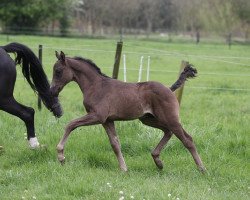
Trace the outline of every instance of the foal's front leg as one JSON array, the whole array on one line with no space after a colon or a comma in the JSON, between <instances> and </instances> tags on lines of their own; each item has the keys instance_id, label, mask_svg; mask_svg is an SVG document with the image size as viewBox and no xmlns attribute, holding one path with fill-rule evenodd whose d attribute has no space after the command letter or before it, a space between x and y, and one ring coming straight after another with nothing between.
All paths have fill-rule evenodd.
<instances>
[{"instance_id":1,"label":"foal's front leg","mask_svg":"<svg viewBox=\"0 0 250 200\"><path fill-rule=\"evenodd\" d=\"M124 171L127 171L127 167L126 165L121 151L120 144L118 137L116 134L114 123L113 121L109 122L105 122L104 124L102 124L108 135L110 143L115 153L118 160L120 169Z\"/></svg>"},{"instance_id":2,"label":"foal's front leg","mask_svg":"<svg viewBox=\"0 0 250 200\"><path fill-rule=\"evenodd\" d=\"M66 142L68 137L72 131L78 127L82 126L86 126L91 125L100 124L100 122L98 116L94 113L90 113L82 117L76 119L72 121L66 126L64 135L63 136L58 145L57 144L58 159L61 163L62 165L65 161L64 152L64 146Z\"/></svg>"}]
</instances>

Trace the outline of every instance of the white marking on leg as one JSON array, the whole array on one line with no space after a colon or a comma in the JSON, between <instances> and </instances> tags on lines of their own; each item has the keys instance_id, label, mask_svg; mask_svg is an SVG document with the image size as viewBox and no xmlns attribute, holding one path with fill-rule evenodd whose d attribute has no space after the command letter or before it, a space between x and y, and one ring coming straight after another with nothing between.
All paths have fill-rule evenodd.
<instances>
[{"instance_id":1,"label":"white marking on leg","mask_svg":"<svg viewBox=\"0 0 250 200\"><path fill-rule=\"evenodd\" d=\"M39 147L40 144L39 143L37 138L35 137L29 139L29 144L31 149L35 149L35 148Z\"/></svg>"}]
</instances>

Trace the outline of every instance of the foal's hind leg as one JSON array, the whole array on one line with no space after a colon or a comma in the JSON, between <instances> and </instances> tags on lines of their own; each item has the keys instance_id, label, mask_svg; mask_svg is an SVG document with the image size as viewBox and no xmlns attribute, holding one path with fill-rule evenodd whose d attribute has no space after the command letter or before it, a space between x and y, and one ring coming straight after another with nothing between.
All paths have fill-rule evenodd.
<instances>
[{"instance_id":1,"label":"foal's hind leg","mask_svg":"<svg viewBox=\"0 0 250 200\"><path fill-rule=\"evenodd\" d=\"M192 156L197 166L201 172L204 172L206 170L197 151L194 143L192 138L182 127L179 123L171 127L171 131L175 134L178 139L180 139L184 146L188 149Z\"/></svg>"},{"instance_id":2,"label":"foal's hind leg","mask_svg":"<svg viewBox=\"0 0 250 200\"><path fill-rule=\"evenodd\" d=\"M108 135L110 142L111 145L115 153L118 160L120 169L124 171L127 171L127 167L126 165L121 151L120 144L118 137L116 134L114 123L113 121L109 122L105 122L104 124L102 124Z\"/></svg>"},{"instance_id":3,"label":"foal's hind leg","mask_svg":"<svg viewBox=\"0 0 250 200\"><path fill-rule=\"evenodd\" d=\"M201 159L196 149L195 145L191 136L182 128L184 134L186 138L188 138L189 141L187 142L190 144L187 144L187 147L190 152L192 155L196 164L201 172L205 172L206 170L206 169L203 164Z\"/></svg>"},{"instance_id":4,"label":"foal's hind leg","mask_svg":"<svg viewBox=\"0 0 250 200\"><path fill-rule=\"evenodd\" d=\"M165 131L167 132L164 132L164 134L162 138L156 147L152 152L151 154L157 167L160 169L163 169L163 164L159 157L162 150L170 139L172 135L173 134L169 131Z\"/></svg>"},{"instance_id":5,"label":"foal's hind leg","mask_svg":"<svg viewBox=\"0 0 250 200\"><path fill-rule=\"evenodd\" d=\"M25 122L25 123L27 130L27 138L29 142L31 148L35 148L39 146L38 140L37 139L35 135L34 120L34 113L35 113L34 109L23 105L17 102L14 98L15 97L7 97L9 98L3 97L5 98L1 98L0 103L0 109L18 117Z\"/></svg>"},{"instance_id":6,"label":"foal's hind leg","mask_svg":"<svg viewBox=\"0 0 250 200\"><path fill-rule=\"evenodd\" d=\"M160 159L160 154L162 150L166 145L167 143L170 139L172 135L172 132L170 131L162 124L155 118L152 116L148 116L140 118L140 120L143 124L156 128L161 129L164 133L163 137L162 138L158 144L152 152L151 154L157 167L160 169L163 169L163 164L161 160Z\"/></svg>"}]
</instances>

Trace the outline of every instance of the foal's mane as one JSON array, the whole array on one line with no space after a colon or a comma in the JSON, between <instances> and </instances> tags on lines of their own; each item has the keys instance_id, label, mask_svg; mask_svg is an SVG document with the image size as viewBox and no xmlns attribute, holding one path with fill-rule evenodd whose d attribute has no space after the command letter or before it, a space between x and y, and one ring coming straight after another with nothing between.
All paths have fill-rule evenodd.
<instances>
[{"instance_id":1,"label":"foal's mane","mask_svg":"<svg viewBox=\"0 0 250 200\"><path fill-rule=\"evenodd\" d=\"M110 78L110 77L101 72L100 68L95 64L92 60L83 58L81 57L74 57L74 59L79 61L88 63L93 69L95 69L96 72L101 75L105 77Z\"/></svg>"}]
</instances>

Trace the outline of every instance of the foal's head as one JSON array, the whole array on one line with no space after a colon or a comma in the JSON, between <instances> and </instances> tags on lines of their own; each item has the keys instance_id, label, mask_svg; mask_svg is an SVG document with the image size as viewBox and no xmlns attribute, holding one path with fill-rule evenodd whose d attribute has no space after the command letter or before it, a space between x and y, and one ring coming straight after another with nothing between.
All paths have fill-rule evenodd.
<instances>
[{"instance_id":1,"label":"foal's head","mask_svg":"<svg viewBox=\"0 0 250 200\"><path fill-rule=\"evenodd\" d=\"M56 56L58 60L57 61L54 65L53 70L53 77L51 85L51 91L54 96L58 96L60 92L66 84L73 80L73 73L71 67L69 66L64 53L61 51L60 55L56 50Z\"/></svg>"}]
</instances>

